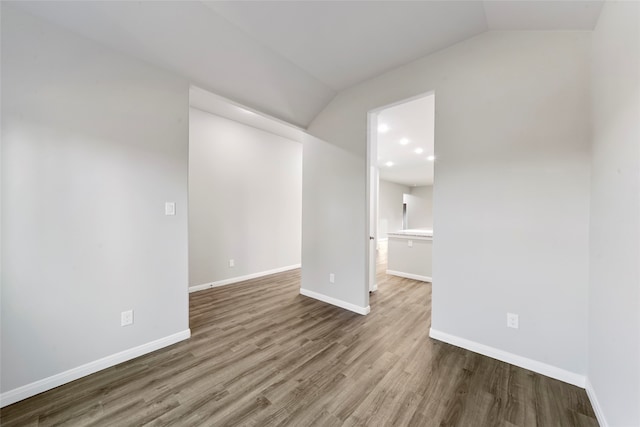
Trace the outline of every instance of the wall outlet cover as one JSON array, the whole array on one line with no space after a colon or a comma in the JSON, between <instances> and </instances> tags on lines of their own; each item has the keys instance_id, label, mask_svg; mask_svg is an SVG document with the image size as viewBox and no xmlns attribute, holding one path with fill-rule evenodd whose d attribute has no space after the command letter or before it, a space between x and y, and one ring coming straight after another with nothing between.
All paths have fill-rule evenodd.
<instances>
[{"instance_id":1,"label":"wall outlet cover","mask_svg":"<svg viewBox=\"0 0 640 427\"><path fill-rule=\"evenodd\" d=\"M121 326L128 326L132 324L133 324L133 310L126 310L128 311L123 311L121 314Z\"/></svg>"},{"instance_id":2,"label":"wall outlet cover","mask_svg":"<svg viewBox=\"0 0 640 427\"><path fill-rule=\"evenodd\" d=\"M517 314L511 313L507 313L507 327L517 329L519 328L519 318Z\"/></svg>"}]
</instances>

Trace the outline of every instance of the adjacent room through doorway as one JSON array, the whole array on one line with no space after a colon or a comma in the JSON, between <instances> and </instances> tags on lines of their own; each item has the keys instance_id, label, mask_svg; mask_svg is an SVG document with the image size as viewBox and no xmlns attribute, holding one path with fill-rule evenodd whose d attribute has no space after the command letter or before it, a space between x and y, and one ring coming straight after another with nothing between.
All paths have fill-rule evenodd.
<instances>
[{"instance_id":1,"label":"adjacent room through doorway","mask_svg":"<svg viewBox=\"0 0 640 427\"><path fill-rule=\"evenodd\" d=\"M387 274L432 283L431 265L433 230L432 200L434 180L434 168L436 159L434 143L435 117L435 94L430 92L401 102L369 112L369 207L370 211L369 284L370 291L377 291L379 281L384 279ZM376 265L384 270L376 275Z\"/></svg>"}]
</instances>

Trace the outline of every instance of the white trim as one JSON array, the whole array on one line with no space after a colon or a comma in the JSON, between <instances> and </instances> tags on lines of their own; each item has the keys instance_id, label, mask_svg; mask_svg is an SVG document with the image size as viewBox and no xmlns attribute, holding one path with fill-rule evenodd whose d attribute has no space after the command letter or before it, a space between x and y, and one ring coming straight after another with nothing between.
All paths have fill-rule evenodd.
<instances>
[{"instance_id":1,"label":"white trim","mask_svg":"<svg viewBox=\"0 0 640 427\"><path fill-rule=\"evenodd\" d=\"M31 383L3 393L0 396L0 407L4 407L11 404L86 376L121 363L152 352L190 338L191 334L190 329L183 331L119 352L40 380Z\"/></svg>"},{"instance_id":2,"label":"white trim","mask_svg":"<svg viewBox=\"0 0 640 427\"><path fill-rule=\"evenodd\" d=\"M604 413L596 395L595 390L589 379L590 378L586 378L586 387L585 387L587 394L596 416L598 422L601 427L608 427L609 425L606 420Z\"/></svg>"},{"instance_id":3,"label":"white trim","mask_svg":"<svg viewBox=\"0 0 640 427\"><path fill-rule=\"evenodd\" d=\"M518 366L561 381L583 388L585 388L586 376L569 371L538 361L511 353L492 347L443 332L431 328L429 334L431 338L451 344L513 365Z\"/></svg>"},{"instance_id":4,"label":"white trim","mask_svg":"<svg viewBox=\"0 0 640 427\"><path fill-rule=\"evenodd\" d=\"M301 267L301 264L295 264L270 270L254 273L248 275L231 278L226 279L214 282L191 286L189 288L189 293L195 292L236 283L273 274L287 271L296 269Z\"/></svg>"},{"instance_id":5,"label":"white trim","mask_svg":"<svg viewBox=\"0 0 640 427\"><path fill-rule=\"evenodd\" d=\"M358 314L365 315L369 314L370 310L370 306L363 307L359 306L322 294L309 290L301 288L300 290L300 294L344 309L354 312Z\"/></svg>"},{"instance_id":6,"label":"white trim","mask_svg":"<svg viewBox=\"0 0 640 427\"><path fill-rule=\"evenodd\" d=\"M432 278L428 276L425 276L408 273L396 271L394 270L386 270L386 274L401 277L420 281L427 282L432 282Z\"/></svg>"},{"instance_id":7,"label":"white trim","mask_svg":"<svg viewBox=\"0 0 640 427\"><path fill-rule=\"evenodd\" d=\"M378 242L383 243L383 242L387 242L388 241L388 237L383 237L385 238L378 238Z\"/></svg>"}]
</instances>

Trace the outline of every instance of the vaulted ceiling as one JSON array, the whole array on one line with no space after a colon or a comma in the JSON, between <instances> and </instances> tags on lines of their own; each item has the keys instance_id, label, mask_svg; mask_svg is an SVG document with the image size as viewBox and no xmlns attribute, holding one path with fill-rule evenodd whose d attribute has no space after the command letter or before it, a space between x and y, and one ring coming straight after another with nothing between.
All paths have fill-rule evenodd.
<instances>
[{"instance_id":1,"label":"vaulted ceiling","mask_svg":"<svg viewBox=\"0 0 640 427\"><path fill-rule=\"evenodd\" d=\"M16 7L99 42L183 76L194 84L248 106L299 126L306 127L339 91L389 70L486 31L497 30L593 30L603 1L566 0L562 1L503 1L294 1L243 1L213 2L183 1L143 2L75 1L9 2L10 7Z\"/></svg>"}]
</instances>

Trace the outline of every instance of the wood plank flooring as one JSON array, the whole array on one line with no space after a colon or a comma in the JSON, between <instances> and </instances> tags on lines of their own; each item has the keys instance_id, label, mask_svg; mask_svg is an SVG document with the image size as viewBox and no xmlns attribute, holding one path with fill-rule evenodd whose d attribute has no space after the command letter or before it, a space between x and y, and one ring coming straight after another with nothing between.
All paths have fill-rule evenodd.
<instances>
[{"instance_id":1,"label":"wood plank flooring","mask_svg":"<svg viewBox=\"0 0 640 427\"><path fill-rule=\"evenodd\" d=\"M89 376L1 409L0 424L4 426L66 425L73 426L502 426L598 426L585 390L429 338L431 285L407 279L386 276L383 251L378 272L378 291L371 296L371 315L363 316L299 295L299 270L190 294L191 339Z\"/></svg>"}]
</instances>

